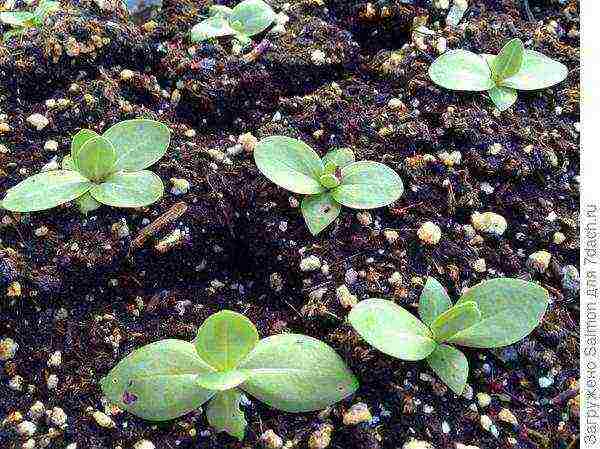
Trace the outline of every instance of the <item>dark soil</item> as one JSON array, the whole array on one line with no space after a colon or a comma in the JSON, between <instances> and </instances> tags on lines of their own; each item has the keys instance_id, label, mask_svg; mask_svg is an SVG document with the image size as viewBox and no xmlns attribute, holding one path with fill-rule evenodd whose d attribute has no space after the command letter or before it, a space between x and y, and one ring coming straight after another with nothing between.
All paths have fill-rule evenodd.
<instances>
[{"instance_id":1,"label":"dark soil","mask_svg":"<svg viewBox=\"0 0 600 449\"><path fill-rule=\"evenodd\" d=\"M288 0L286 34L263 36L271 45L252 63L232 53L231 42L190 46L186 33L206 13L209 2L167 0L153 27L132 22L122 11L102 11L93 1L63 2L63 10L49 19L44 28L0 46L0 120L11 127L0 139L9 152L0 152L0 193L69 151L70 137L83 127L101 131L121 120L144 116L169 124L174 133L168 155L152 168L165 180L185 177L191 184L190 192L178 197L168 191L160 202L140 210L102 208L85 218L72 206L29 215L0 214L0 338L10 337L20 345L15 357L0 367L0 448L15 449L24 443L10 421L40 399L48 409L60 406L68 416L68 427L48 439L50 448L63 448L75 441L80 449L130 448L143 437L159 448L255 448L262 433L271 428L293 447L306 448L309 435L325 421L335 426L330 448L399 448L412 438L428 441L439 449L454 449L457 442L482 448L527 448L560 449L570 447L578 433L578 293L562 284L562 268L579 264L578 220L579 200L579 1L528 1L535 20L530 21L520 0L474 0L459 27L441 29L418 46L411 31L414 21L444 24L445 12L427 2L322 0ZM210 314L224 308L241 311L255 322L262 336L291 330L317 337L337 348L362 384L356 394L326 412L294 415L277 412L253 400L244 408L249 425L244 443L211 431L201 411L158 426L125 413L111 416L117 428L99 428L90 412L106 409L98 382L118 360L144 344L167 337L191 340L198 325ZM457 298L461 290L484 279L506 276L535 280L549 290L552 304L541 326L522 342L498 351L468 351L471 390L493 396L488 408L478 407L476 398L457 397L438 381L425 363L407 363L391 359L364 344L345 322L346 311L336 298L336 288L345 283L358 298L389 297L413 311L426 275L433 275ZM384 162L399 172L407 188L403 197L391 206L371 211L371 224L361 224L354 211L344 209L338 221L316 238L311 236L289 194L260 175L250 153L226 154L240 135L248 132L259 138L279 133L302 139L322 154L334 146L352 146L358 158ZM498 115L485 95L448 92L433 85L426 74L441 36L450 47L495 53L512 36L570 67L568 80L550 89L520 94L516 106ZM501 238L483 234L474 238L464 228L474 211L501 213L509 227ZM139 245L131 245L141 229L182 200L188 209ZM341 424L344 411L356 402L366 402L375 419L354 427ZM415 234L424 221L433 221L443 229L440 244L427 247ZM551 265L542 273L527 267L528 256L541 249L552 253ZM329 269L301 273L298 263L308 255L317 255ZM41 132L32 128L25 119L38 111L51 121ZM518 419L516 427L497 419L501 408L508 408ZM438 153L461 152L461 163L448 167ZM160 252L155 246L177 229L182 237ZM494 421L499 436L481 428L480 418L484 413ZM111 227L125 219L131 236L119 238ZM61 350L63 362L58 368L46 365L52 352ZM327 62L316 66L310 56L315 49L325 52ZM43 148L49 139L59 142L57 155ZM20 392L8 383L17 375L25 379ZM41 441L49 428L41 421L34 439ZM58 374L58 388L48 390L48 375ZM486 272L474 271L474 262L485 258ZM136 72L130 81L120 80L123 68ZM400 237L392 243L383 233L394 229ZM387 102L399 97L405 106L392 109ZM387 279L399 271L402 281L392 286ZM567 240L554 244L554 233L562 232ZM541 388L540 378L552 377L552 385ZM287 2L271 1L278 13ZM282 285L273 285L276 272Z\"/></svg>"}]
</instances>

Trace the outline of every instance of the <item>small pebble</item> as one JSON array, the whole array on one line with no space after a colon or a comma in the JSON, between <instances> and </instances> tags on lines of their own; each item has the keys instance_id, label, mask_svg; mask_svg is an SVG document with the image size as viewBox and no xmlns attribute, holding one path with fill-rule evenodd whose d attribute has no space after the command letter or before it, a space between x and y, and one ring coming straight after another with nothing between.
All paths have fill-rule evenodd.
<instances>
[{"instance_id":1,"label":"small pebble","mask_svg":"<svg viewBox=\"0 0 600 449\"><path fill-rule=\"evenodd\" d=\"M566 239L566 237L563 233L559 232L555 232L553 235L553 243L557 245L559 245L563 243Z\"/></svg>"},{"instance_id":2,"label":"small pebble","mask_svg":"<svg viewBox=\"0 0 600 449\"><path fill-rule=\"evenodd\" d=\"M155 445L150 441L145 439L139 441L134 444L133 449L155 449Z\"/></svg>"},{"instance_id":3,"label":"small pebble","mask_svg":"<svg viewBox=\"0 0 600 449\"><path fill-rule=\"evenodd\" d=\"M62 361L62 355L61 351L54 351L50 356L48 360L47 365L50 367L57 367L61 365Z\"/></svg>"},{"instance_id":4,"label":"small pebble","mask_svg":"<svg viewBox=\"0 0 600 449\"><path fill-rule=\"evenodd\" d=\"M318 429L311 433L308 441L308 445L309 449L324 449L330 446L331 438L334 429L332 425L328 424L321 424Z\"/></svg>"},{"instance_id":5,"label":"small pebble","mask_svg":"<svg viewBox=\"0 0 600 449\"><path fill-rule=\"evenodd\" d=\"M343 416L343 421L344 425L349 426L356 425L361 423L370 421L373 418L368 407L366 403L359 402L346 411Z\"/></svg>"},{"instance_id":6,"label":"small pebble","mask_svg":"<svg viewBox=\"0 0 600 449\"><path fill-rule=\"evenodd\" d=\"M358 299L354 294L353 296L346 285L342 285L336 289L336 296L341 305L346 308L350 308L358 303Z\"/></svg>"},{"instance_id":7,"label":"small pebble","mask_svg":"<svg viewBox=\"0 0 600 449\"><path fill-rule=\"evenodd\" d=\"M506 408L502 408L498 414L498 418L499 420L513 425L514 426L518 426L518 421L516 417L510 410Z\"/></svg>"},{"instance_id":8,"label":"small pebble","mask_svg":"<svg viewBox=\"0 0 600 449\"><path fill-rule=\"evenodd\" d=\"M112 419L102 412L98 411L95 411L92 415L93 418L100 427L107 428L114 428L116 425Z\"/></svg>"},{"instance_id":9,"label":"small pebble","mask_svg":"<svg viewBox=\"0 0 600 449\"><path fill-rule=\"evenodd\" d=\"M63 409L58 407L54 407L51 411L48 412L47 419L49 424L62 428L66 424L67 420L67 416Z\"/></svg>"},{"instance_id":10,"label":"small pebble","mask_svg":"<svg viewBox=\"0 0 600 449\"><path fill-rule=\"evenodd\" d=\"M554 382L554 380L553 378L548 376L545 376L538 379L539 386L542 388L547 388L551 386Z\"/></svg>"},{"instance_id":11,"label":"small pebble","mask_svg":"<svg viewBox=\"0 0 600 449\"><path fill-rule=\"evenodd\" d=\"M33 420L36 421L46 414L45 413L45 408L44 404L40 401L36 401L30 408L28 412L28 416Z\"/></svg>"},{"instance_id":12,"label":"small pebble","mask_svg":"<svg viewBox=\"0 0 600 449\"><path fill-rule=\"evenodd\" d=\"M432 222L429 221L422 224L420 228L418 229L417 234L420 240L429 245L435 245L440 242L441 236L441 228Z\"/></svg>"},{"instance_id":13,"label":"small pebble","mask_svg":"<svg viewBox=\"0 0 600 449\"><path fill-rule=\"evenodd\" d=\"M134 75L134 73L133 71L128 69L125 69L121 71L120 76L121 80L124 81L128 81L132 79Z\"/></svg>"},{"instance_id":14,"label":"small pebble","mask_svg":"<svg viewBox=\"0 0 600 449\"><path fill-rule=\"evenodd\" d=\"M389 244L393 244L398 240L399 236L398 232L393 230L386 230L383 232L384 236Z\"/></svg>"},{"instance_id":15,"label":"small pebble","mask_svg":"<svg viewBox=\"0 0 600 449\"><path fill-rule=\"evenodd\" d=\"M59 379L58 380L58 376L54 374L50 374L47 379L47 387L49 390L53 390L57 388Z\"/></svg>"},{"instance_id":16,"label":"small pebble","mask_svg":"<svg viewBox=\"0 0 600 449\"><path fill-rule=\"evenodd\" d=\"M17 351L19 346L13 339L9 338L4 338L0 340L0 361L6 361L12 359L15 355Z\"/></svg>"},{"instance_id":17,"label":"small pebble","mask_svg":"<svg viewBox=\"0 0 600 449\"><path fill-rule=\"evenodd\" d=\"M283 445L283 441L281 437L275 433L272 429L269 429L263 433L260 438L260 442L262 446L266 449L280 449Z\"/></svg>"},{"instance_id":18,"label":"small pebble","mask_svg":"<svg viewBox=\"0 0 600 449\"><path fill-rule=\"evenodd\" d=\"M541 250L531 254L528 259L527 263L528 267L541 273L544 273L547 269L549 265L551 259L551 255L549 252Z\"/></svg>"},{"instance_id":19,"label":"small pebble","mask_svg":"<svg viewBox=\"0 0 600 449\"><path fill-rule=\"evenodd\" d=\"M326 57L325 53L321 50L318 49L311 52L311 60L313 64L318 66L322 65L326 63Z\"/></svg>"},{"instance_id":20,"label":"small pebble","mask_svg":"<svg viewBox=\"0 0 600 449\"><path fill-rule=\"evenodd\" d=\"M171 192L172 194L177 196L185 194L189 191L190 187L191 186L189 181L183 178L171 178L170 181L173 187L172 186Z\"/></svg>"},{"instance_id":21,"label":"small pebble","mask_svg":"<svg viewBox=\"0 0 600 449\"><path fill-rule=\"evenodd\" d=\"M49 140L47 141L46 141L44 146L44 150L50 152L56 152L58 149L58 142L54 140Z\"/></svg>"},{"instance_id":22,"label":"small pebble","mask_svg":"<svg viewBox=\"0 0 600 449\"><path fill-rule=\"evenodd\" d=\"M497 438L499 434L498 430L494 424L489 416L485 415L481 415L480 419L480 423L483 429L489 432Z\"/></svg>"},{"instance_id":23,"label":"small pebble","mask_svg":"<svg viewBox=\"0 0 600 449\"><path fill-rule=\"evenodd\" d=\"M370 213L368 212L358 212L356 215L357 219L361 225L366 226L367 226L371 225L372 221L372 217Z\"/></svg>"},{"instance_id":24,"label":"small pebble","mask_svg":"<svg viewBox=\"0 0 600 449\"><path fill-rule=\"evenodd\" d=\"M30 421L23 421L17 425L17 431L21 436L26 437L31 437L36 433L37 429L37 428L36 424Z\"/></svg>"},{"instance_id":25,"label":"small pebble","mask_svg":"<svg viewBox=\"0 0 600 449\"><path fill-rule=\"evenodd\" d=\"M23 389L23 385L24 381L23 377L19 375L15 375L9 380L8 385L12 390L18 391L22 391Z\"/></svg>"},{"instance_id":26,"label":"small pebble","mask_svg":"<svg viewBox=\"0 0 600 449\"><path fill-rule=\"evenodd\" d=\"M389 284L393 286L397 286L402 284L403 281L402 276L399 272L394 272L388 279Z\"/></svg>"},{"instance_id":27,"label":"small pebble","mask_svg":"<svg viewBox=\"0 0 600 449\"><path fill-rule=\"evenodd\" d=\"M44 115L37 113L31 115L26 119L28 123L39 131L43 129L49 124L49 121Z\"/></svg>"},{"instance_id":28,"label":"small pebble","mask_svg":"<svg viewBox=\"0 0 600 449\"><path fill-rule=\"evenodd\" d=\"M402 449L436 449L434 445L429 442L422 440L418 440L414 439L405 443L402 447Z\"/></svg>"},{"instance_id":29,"label":"small pebble","mask_svg":"<svg viewBox=\"0 0 600 449\"><path fill-rule=\"evenodd\" d=\"M312 255L305 258L301 260L300 265L300 270L304 272L316 271L320 269L321 267L321 263L320 259L316 256Z\"/></svg>"},{"instance_id":30,"label":"small pebble","mask_svg":"<svg viewBox=\"0 0 600 449\"><path fill-rule=\"evenodd\" d=\"M471 221L474 228L478 231L496 235L499 236L503 235L507 227L507 220L502 216L493 212L477 213L476 211L471 217Z\"/></svg>"},{"instance_id":31,"label":"small pebble","mask_svg":"<svg viewBox=\"0 0 600 449\"><path fill-rule=\"evenodd\" d=\"M489 406L491 402L491 396L486 393L481 392L476 395L477 402L481 408L485 408Z\"/></svg>"},{"instance_id":32,"label":"small pebble","mask_svg":"<svg viewBox=\"0 0 600 449\"><path fill-rule=\"evenodd\" d=\"M572 295L576 295L580 289L580 275L578 270L576 266L571 265L567 265L561 269L561 280L562 288L568 293Z\"/></svg>"},{"instance_id":33,"label":"small pebble","mask_svg":"<svg viewBox=\"0 0 600 449\"><path fill-rule=\"evenodd\" d=\"M481 258L478 258L473 264L473 268L476 272L481 273L483 273L487 271L486 263L485 259Z\"/></svg>"}]
</instances>

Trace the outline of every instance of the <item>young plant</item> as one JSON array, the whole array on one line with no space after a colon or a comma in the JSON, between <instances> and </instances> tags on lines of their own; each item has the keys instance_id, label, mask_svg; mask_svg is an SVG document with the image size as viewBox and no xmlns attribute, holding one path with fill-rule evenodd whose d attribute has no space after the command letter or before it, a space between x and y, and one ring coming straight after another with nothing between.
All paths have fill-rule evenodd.
<instances>
[{"instance_id":1,"label":"young plant","mask_svg":"<svg viewBox=\"0 0 600 449\"><path fill-rule=\"evenodd\" d=\"M83 129L73 137L71 145L71 154L63 160L62 169L38 173L30 177L8 190L4 199L0 204L5 209L17 212L30 212L49 209L70 201L76 200L82 213L86 213L97 208L102 204L118 207L141 207L155 202L162 196L164 189L161 179L154 173L145 169L159 160L166 152L170 139L170 129L160 122L143 119L137 119L119 122L100 135L91 130Z\"/></svg>"},{"instance_id":2,"label":"young plant","mask_svg":"<svg viewBox=\"0 0 600 449\"><path fill-rule=\"evenodd\" d=\"M357 381L336 352L323 342L307 336L295 334L279 334L259 340L258 332L252 322L242 315L226 310L210 316L198 330L197 336L192 342L170 339L155 342L136 350L116 365L101 382L102 391L115 404L144 419L155 421L171 420L198 408L207 401L206 413L209 424L219 432L224 431L242 441L247 423L239 407L243 391L274 408L289 412L305 412L323 409L353 393L358 387Z\"/></svg>"},{"instance_id":3,"label":"young plant","mask_svg":"<svg viewBox=\"0 0 600 449\"><path fill-rule=\"evenodd\" d=\"M23 35L29 28L38 28L42 27L46 18L52 13L56 11L60 8L60 2L48 0L41 0L39 4L33 12L25 11L8 11L0 12L0 22L1 22L14 28L10 31L6 32L3 36L4 40L8 40L12 37Z\"/></svg>"},{"instance_id":4,"label":"young plant","mask_svg":"<svg viewBox=\"0 0 600 449\"><path fill-rule=\"evenodd\" d=\"M428 278L419 300L419 313L421 320L391 301L382 299L368 299L360 302L353 308L348 317L349 321L356 331L370 344L384 353L403 360L414 361L426 359L433 371L459 396L463 393L468 378L468 363L464 354L453 346L454 344L475 348L495 348L510 345L520 340L532 332L542 319L548 304L548 294L546 290L534 283L516 279L500 278L483 282L469 289L453 307L445 289L434 278Z\"/></svg>"},{"instance_id":5,"label":"young plant","mask_svg":"<svg viewBox=\"0 0 600 449\"><path fill-rule=\"evenodd\" d=\"M201 42L213 38L234 36L240 43L245 44L249 43L251 37L260 33L268 28L276 20L276 15L270 6L261 0L244 0L232 9L221 5L214 5L209 8L209 17L193 27L191 31L191 40L194 42Z\"/></svg>"},{"instance_id":6,"label":"young plant","mask_svg":"<svg viewBox=\"0 0 600 449\"><path fill-rule=\"evenodd\" d=\"M292 192L307 195L302 201L301 208L305 221L311 233L315 236L334 221L340 213L342 205L356 209L371 209L385 206L397 200L403 194L403 183L398 174L386 165L370 161L355 161L355 157L351 149L343 148L330 151L321 159L314 150L302 141L284 136L273 136L262 139L254 149L254 159L259 170L272 182Z\"/></svg>"},{"instance_id":7,"label":"young plant","mask_svg":"<svg viewBox=\"0 0 600 449\"><path fill-rule=\"evenodd\" d=\"M508 110L517 100L517 90L534 90L543 89L554 85L564 80L568 74L568 68L561 63L551 59L536 51L525 49L520 39L512 39L503 47L498 55L484 54L480 55L464 50L455 50L449 51L438 57L429 68L429 76L437 84L450 90L473 91L487 91L491 100L500 111Z\"/></svg>"}]
</instances>

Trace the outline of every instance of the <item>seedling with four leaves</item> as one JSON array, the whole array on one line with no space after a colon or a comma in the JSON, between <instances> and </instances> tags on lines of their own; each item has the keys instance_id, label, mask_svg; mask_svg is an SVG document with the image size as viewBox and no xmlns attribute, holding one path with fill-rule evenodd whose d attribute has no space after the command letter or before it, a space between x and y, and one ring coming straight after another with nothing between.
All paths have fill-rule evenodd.
<instances>
[{"instance_id":1,"label":"seedling with four leaves","mask_svg":"<svg viewBox=\"0 0 600 449\"><path fill-rule=\"evenodd\" d=\"M338 354L326 344L311 337L297 334L278 334L259 340L257 329L245 316L225 310L210 316L199 328L194 342L170 339L149 344L135 351L116 365L101 382L102 391L113 403L142 418L154 421L171 420L198 408L207 401L206 414L209 424L218 431L224 431L242 441L247 423L240 408L243 391L272 407L289 412L305 412L323 409L353 393L358 387L357 381Z\"/></svg>"},{"instance_id":2,"label":"seedling with four leaves","mask_svg":"<svg viewBox=\"0 0 600 449\"><path fill-rule=\"evenodd\" d=\"M40 2L33 12L25 11L8 11L0 12L0 22L1 22L12 27L13 29L3 34L3 38L5 41L16 36L21 36L31 28L38 28L42 27L46 18L52 13L56 11L60 8L59 2L50 0L41 0Z\"/></svg>"},{"instance_id":3,"label":"seedling with four leaves","mask_svg":"<svg viewBox=\"0 0 600 449\"><path fill-rule=\"evenodd\" d=\"M63 160L62 169L43 172L31 176L7 191L5 198L0 204L5 209L17 212L30 212L49 209L70 201L76 200L82 213L86 213L97 208L102 204L118 207L142 207L155 202L162 196L164 189L162 181L156 174L145 169L159 160L166 152L170 139L170 129L162 123L145 119L135 119L117 123L101 135L91 130L83 129L73 137L71 145L71 154Z\"/></svg>"},{"instance_id":4,"label":"seedling with four leaves","mask_svg":"<svg viewBox=\"0 0 600 449\"><path fill-rule=\"evenodd\" d=\"M209 17L193 27L191 31L191 40L194 42L201 42L213 38L234 36L242 45L249 43L251 37L260 33L267 29L276 20L276 15L270 6L261 0L244 0L232 9L228 7L220 5L214 5L209 8Z\"/></svg>"},{"instance_id":5,"label":"seedling with four leaves","mask_svg":"<svg viewBox=\"0 0 600 449\"><path fill-rule=\"evenodd\" d=\"M463 393L468 378L468 362L464 354L451 345L459 345L475 348L496 348L513 344L531 333L541 320L548 305L548 294L546 290L534 283L516 279L500 278L485 281L469 289L453 307L445 288L433 278L429 278L422 292L419 303L420 320L400 306L391 301L382 299L368 299L360 302L350 312L348 320L357 332L370 344L384 353L403 360L414 361L425 359L436 374L458 395Z\"/></svg>"},{"instance_id":6,"label":"seedling with four leaves","mask_svg":"<svg viewBox=\"0 0 600 449\"><path fill-rule=\"evenodd\" d=\"M371 161L356 161L353 152L346 148L335 149L329 152L321 159L311 147L299 140L283 136L272 136L263 139L258 143L254 151L255 162L259 170L272 182L292 192L307 195L302 199L301 209L306 223L311 233L315 236L333 222L340 213L342 205L356 209L371 209L385 206L397 200L403 194L403 183L398 174L386 165Z\"/></svg>"},{"instance_id":7,"label":"seedling with four leaves","mask_svg":"<svg viewBox=\"0 0 600 449\"><path fill-rule=\"evenodd\" d=\"M429 68L429 76L437 84L450 90L469 91L487 91L491 100L500 111L505 111L517 101L517 90L538 90L552 86L564 80L568 74L568 70L566 66L534 50L525 50L522 41L518 39L512 39L503 47L498 55L484 54L480 55L464 50L455 50L449 51L438 57Z\"/></svg>"}]
</instances>

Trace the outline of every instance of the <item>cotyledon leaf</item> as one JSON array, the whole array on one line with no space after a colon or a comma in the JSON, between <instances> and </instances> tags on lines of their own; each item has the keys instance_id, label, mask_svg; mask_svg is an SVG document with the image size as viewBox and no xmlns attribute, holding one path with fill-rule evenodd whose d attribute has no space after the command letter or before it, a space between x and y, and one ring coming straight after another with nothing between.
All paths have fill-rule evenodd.
<instances>
[{"instance_id":1,"label":"cotyledon leaf","mask_svg":"<svg viewBox=\"0 0 600 449\"><path fill-rule=\"evenodd\" d=\"M91 195L100 203L116 207L142 207L154 203L163 196L164 186L161 179L151 171L142 170L137 172L119 172L112 175L106 179L102 184L94 186L90 191Z\"/></svg>"},{"instance_id":2,"label":"cotyledon leaf","mask_svg":"<svg viewBox=\"0 0 600 449\"><path fill-rule=\"evenodd\" d=\"M155 421L163 421L173 419L194 410L214 396L215 392L202 388L198 383L198 376L215 371L198 356L193 344L180 340L166 339L141 347L119 362L101 381L102 392L116 405L142 418Z\"/></svg>"},{"instance_id":3,"label":"cotyledon leaf","mask_svg":"<svg viewBox=\"0 0 600 449\"><path fill-rule=\"evenodd\" d=\"M377 349L394 357L410 361L422 360L434 350L437 345L430 330L412 314L391 301L377 298L371 298L360 302L354 306L348 316L348 320L361 337Z\"/></svg>"},{"instance_id":4,"label":"cotyledon leaf","mask_svg":"<svg viewBox=\"0 0 600 449\"><path fill-rule=\"evenodd\" d=\"M464 354L459 350L451 346L445 344L441 344L427 357L427 361L431 368L454 393L458 395L462 395L465 388L468 376L468 362Z\"/></svg>"},{"instance_id":5,"label":"cotyledon leaf","mask_svg":"<svg viewBox=\"0 0 600 449\"><path fill-rule=\"evenodd\" d=\"M330 192L326 192L319 194L306 196L302 199L301 208L302 213L308 228L312 235L317 235L328 226L339 216L341 209L341 205L333 199Z\"/></svg>"},{"instance_id":6,"label":"cotyledon leaf","mask_svg":"<svg viewBox=\"0 0 600 449\"><path fill-rule=\"evenodd\" d=\"M252 375L247 381L240 385L241 389L269 405L287 412L303 412L319 410L341 400L354 392L359 385L353 374L349 371L341 357L330 347L321 341L304 335L292 334L279 334L261 340L254 349L240 365L240 369L252 369Z\"/></svg>"},{"instance_id":7,"label":"cotyledon leaf","mask_svg":"<svg viewBox=\"0 0 600 449\"><path fill-rule=\"evenodd\" d=\"M545 289L534 283L518 279L498 278L483 282L470 288L460 299L457 304L462 304L466 302L476 302L482 318L475 324L459 332L447 340L447 342L477 348L494 348L509 345L520 340L529 334L540 322L547 308L549 296Z\"/></svg>"},{"instance_id":8,"label":"cotyledon leaf","mask_svg":"<svg viewBox=\"0 0 600 449\"><path fill-rule=\"evenodd\" d=\"M341 184L331 191L333 199L345 206L357 209L371 209L385 206L397 200L403 193L403 184L399 175L387 165L371 161L359 161L347 165L341 169Z\"/></svg>"},{"instance_id":9,"label":"cotyledon leaf","mask_svg":"<svg viewBox=\"0 0 600 449\"><path fill-rule=\"evenodd\" d=\"M486 60L479 55L465 50L451 50L438 57L431 65L429 69L429 76L435 83L447 89L463 91L487 91L495 85L490 68Z\"/></svg>"},{"instance_id":10,"label":"cotyledon leaf","mask_svg":"<svg viewBox=\"0 0 600 449\"><path fill-rule=\"evenodd\" d=\"M323 169L323 165L318 155L310 146L299 140L283 136L270 136L259 141L254 150L254 159L259 170L270 180L276 184L292 192L302 194L317 194L326 190L318 181Z\"/></svg>"},{"instance_id":11,"label":"cotyledon leaf","mask_svg":"<svg viewBox=\"0 0 600 449\"><path fill-rule=\"evenodd\" d=\"M200 42L212 38L228 36L233 36L236 32L229 24L228 20L222 15L218 14L208 18L193 26L190 32L192 42Z\"/></svg>"},{"instance_id":12,"label":"cotyledon leaf","mask_svg":"<svg viewBox=\"0 0 600 449\"><path fill-rule=\"evenodd\" d=\"M218 371L227 371L236 368L241 360L255 347L259 339L257 329L250 320L241 314L226 309L207 318L198 330L194 343L199 356Z\"/></svg>"},{"instance_id":13,"label":"cotyledon leaf","mask_svg":"<svg viewBox=\"0 0 600 449\"><path fill-rule=\"evenodd\" d=\"M100 182L114 172L116 161L116 152L111 142L102 136L96 136L87 140L81 147L77 153L77 158L74 163L80 173L90 180L97 183Z\"/></svg>"},{"instance_id":14,"label":"cotyledon leaf","mask_svg":"<svg viewBox=\"0 0 600 449\"><path fill-rule=\"evenodd\" d=\"M445 312L436 318L430 327L433 334L436 340L441 343L447 340L459 332L479 322L481 315L475 302L467 301L456 305Z\"/></svg>"},{"instance_id":15,"label":"cotyledon leaf","mask_svg":"<svg viewBox=\"0 0 600 449\"><path fill-rule=\"evenodd\" d=\"M78 154L84 144L91 138L99 136L96 132L88 129L82 129L74 135L71 142L71 148L70 155L74 165L74 169L78 169L76 162L78 158Z\"/></svg>"},{"instance_id":16,"label":"cotyledon leaf","mask_svg":"<svg viewBox=\"0 0 600 449\"><path fill-rule=\"evenodd\" d=\"M419 315L422 321L429 327L437 317L452 307L452 303L446 290L437 280L432 277L428 277L419 300Z\"/></svg>"},{"instance_id":17,"label":"cotyledon leaf","mask_svg":"<svg viewBox=\"0 0 600 449\"><path fill-rule=\"evenodd\" d=\"M491 64L491 68L494 79L499 82L516 74L522 66L524 54L524 49L522 41L517 38L511 40L506 44L504 46L499 53L493 60Z\"/></svg>"},{"instance_id":18,"label":"cotyledon leaf","mask_svg":"<svg viewBox=\"0 0 600 449\"><path fill-rule=\"evenodd\" d=\"M28 22L29 22L34 18L34 14L30 12L24 11L5 11L0 13L0 22L13 26L18 27L22 27L27 26Z\"/></svg>"},{"instance_id":19,"label":"cotyledon leaf","mask_svg":"<svg viewBox=\"0 0 600 449\"><path fill-rule=\"evenodd\" d=\"M517 98L517 92L515 89L503 86L496 86L488 91L488 95L498 110L502 112L508 109L516 102Z\"/></svg>"},{"instance_id":20,"label":"cotyledon leaf","mask_svg":"<svg viewBox=\"0 0 600 449\"><path fill-rule=\"evenodd\" d=\"M76 171L66 170L54 170L36 174L24 180L7 191L6 195L1 204L6 209L16 212L33 212L52 208L75 199L84 194L93 188L94 184L89 180Z\"/></svg>"},{"instance_id":21,"label":"cotyledon leaf","mask_svg":"<svg viewBox=\"0 0 600 449\"><path fill-rule=\"evenodd\" d=\"M554 85L566 79L568 72L567 67L561 63L550 58L536 51L530 50L525 50L522 66L516 74L502 81L502 85L508 87L520 90L534 90L543 89Z\"/></svg>"},{"instance_id":22,"label":"cotyledon leaf","mask_svg":"<svg viewBox=\"0 0 600 449\"><path fill-rule=\"evenodd\" d=\"M245 0L234 7L229 17L231 23L238 23L242 25L238 31L247 36L252 36L262 32L270 26L275 21L276 15L270 6L261 0Z\"/></svg>"},{"instance_id":23,"label":"cotyledon leaf","mask_svg":"<svg viewBox=\"0 0 600 449\"><path fill-rule=\"evenodd\" d=\"M355 156L353 151L349 148L338 148L328 152L322 159L324 165L329 162L333 162L337 167L342 168L351 163L355 162Z\"/></svg>"},{"instance_id":24,"label":"cotyledon leaf","mask_svg":"<svg viewBox=\"0 0 600 449\"><path fill-rule=\"evenodd\" d=\"M235 437L239 440L243 440L247 423L243 413L240 409L241 393L235 389L218 392L208 405L206 412L208 422L213 428L219 432L223 431Z\"/></svg>"},{"instance_id":25,"label":"cotyledon leaf","mask_svg":"<svg viewBox=\"0 0 600 449\"><path fill-rule=\"evenodd\" d=\"M250 370L239 370L233 369L233 370L214 372L199 375L198 382L201 387L211 390L220 391L228 390L236 387L248 379L253 372Z\"/></svg>"}]
</instances>

